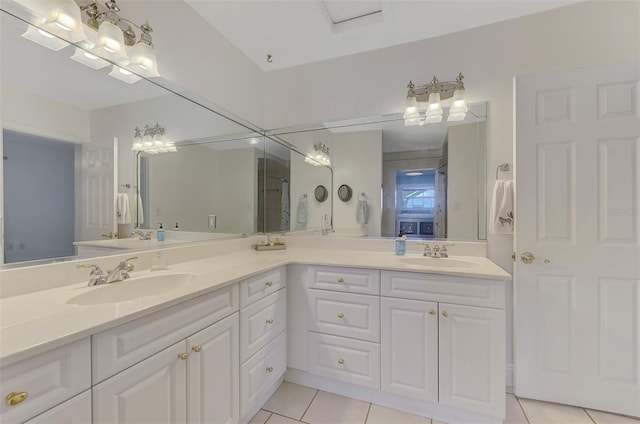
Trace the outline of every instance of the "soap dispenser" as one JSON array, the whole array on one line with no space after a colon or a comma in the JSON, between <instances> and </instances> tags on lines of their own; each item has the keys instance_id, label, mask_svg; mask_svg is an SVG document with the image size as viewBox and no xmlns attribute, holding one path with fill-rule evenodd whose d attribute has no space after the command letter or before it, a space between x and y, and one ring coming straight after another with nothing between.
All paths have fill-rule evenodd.
<instances>
[{"instance_id":1,"label":"soap dispenser","mask_svg":"<svg viewBox=\"0 0 640 424\"><path fill-rule=\"evenodd\" d=\"M159 227L156 232L157 237L157 241L165 241L165 230L163 227L162 222L161 224L160 222Z\"/></svg>"},{"instance_id":2,"label":"soap dispenser","mask_svg":"<svg viewBox=\"0 0 640 424\"><path fill-rule=\"evenodd\" d=\"M395 245L395 251L396 255L405 255L406 249L406 235L405 235L403 230L400 230L398 237L396 238Z\"/></svg>"}]
</instances>

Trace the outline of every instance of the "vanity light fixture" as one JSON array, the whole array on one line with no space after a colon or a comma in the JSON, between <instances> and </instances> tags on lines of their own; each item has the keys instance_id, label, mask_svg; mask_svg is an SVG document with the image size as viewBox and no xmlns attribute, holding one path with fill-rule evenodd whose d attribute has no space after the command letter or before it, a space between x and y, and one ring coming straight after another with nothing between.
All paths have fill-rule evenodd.
<instances>
[{"instance_id":1,"label":"vanity light fixture","mask_svg":"<svg viewBox=\"0 0 640 424\"><path fill-rule=\"evenodd\" d=\"M405 122L405 126L422 125L441 122L444 114L441 101L453 97L447 121L463 121L468 110L465 99L465 90L463 80L464 77L460 72L455 81L440 81L434 76L431 82L420 86L416 86L409 80L405 112L403 116ZM420 105L419 102L423 105L427 102L426 108Z\"/></svg>"},{"instance_id":2,"label":"vanity light fixture","mask_svg":"<svg viewBox=\"0 0 640 424\"><path fill-rule=\"evenodd\" d=\"M108 0L103 3L93 0L15 0L34 13L33 25L44 32L37 35L30 27L23 36L46 47L59 50L68 44L60 45L63 40L73 43L95 55L115 63L121 67L126 66L132 71L144 77L159 77L157 58L151 35L153 30L148 21L139 26L119 15L120 9L115 0ZM96 67L96 62L82 60L76 49L73 59L95 69L99 69L104 66ZM136 82L141 78L129 78L123 79L113 72L109 74L128 83ZM50 43L45 40L49 36L54 39ZM138 29L139 37L135 34L134 29ZM126 48L131 47L130 52Z\"/></svg>"},{"instance_id":3,"label":"vanity light fixture","mask_svg":"<svg viewBox=\"0 0 640 424\"><path fill-rule=\"evenodd\" d=\"M315 153L305 156L305 162L311 164L315 166L331 166L331 162L329 154L329 147L322 143L315 143L314 146Z\"/></svg>"},{"instance_id":4,"label":"vanity light fixture","mask_svg":"<svg viewBox=\"0 0 640 424\"><path fill-rule=\"evenodd\" d=\"M94 54L80 48L76 47L75 52L71 57L71 59L83 64L94 69L101 69L107 66L109 66L109 62L100 58Z\"/></svg>"},{"instance_id":5,"label":"vanity light fixture","mask_svg":"<svg viewBox=\"0 0 640 424\"><path fill-rule=\"evenodd\" d=\"M146 124L144 130L136 127L134 131L134 139L132 149L133 151L142 153L155 154L173 152L178 152L174 142L165 140L165 129L157 123L152 127Z\"/></svg>"},{"instance_id":6,"label":"vanity light fixture","mask_svg":"<svg viewBox=\"0 0 640 424\"><path fill-rule=\"evenodd\" d=\"M54 51L58 51L64 48L70 44L63 40L44 30L30 24L29 24L26 32L21 35L22 37Z\"/></svg>"}]
</instances>

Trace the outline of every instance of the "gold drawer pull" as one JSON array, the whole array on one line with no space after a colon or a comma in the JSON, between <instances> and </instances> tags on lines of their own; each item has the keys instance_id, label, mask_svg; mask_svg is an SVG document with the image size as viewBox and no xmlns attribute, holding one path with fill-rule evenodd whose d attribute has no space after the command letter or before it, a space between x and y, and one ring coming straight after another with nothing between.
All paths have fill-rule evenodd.
<instances>
[{"instance_id":1,"label":"gold drawer pull","mask_svg":"<svg viewBox=\"0 0 640 424\"><path fill-rule=\"evenodd\" d=\"M273 324L274 320L273 319L269 319L265 321L267 322L265 323L269 324Z\"/></svg>"},{"instance_id":2,"label":"gold drawer pull","mask_svg":"<svg viewBox=\"0 0 640 424\"><path fill-rule=\"evenodd\" d=\"M184 352L179 354L178 353L178 358L182 360L185 360L189 358L189 353Z\"/></svg>"},{"instance_id":3,"label":"gold drawer pull","mask_svg":"<svg viewBox=\"0 0 640 424\"><path fill-rule=\"evenodd\" d=\"M338 278L337 281L339 283L344 283L344 278Z\"/></svg>"},{"instance_id":4,"label":"gold drawer pull","mask_svg":"<svg viewBox=\"0 0 640 424\"><path fill-rule=\"evenodd\" d=\"M273 372L273 367L268 367L267 366L266 371L270 373Z\"/></svg>"},{"instance_id":5,"label":"gold drawer pull","mask_svg":"<svg viewBox=\"0 0 640 424\"><path fill-rule=\"evenodd\" d=\"M427 312L431 315L435 315L436 313L437 312L433 309L432 309Z\"/></svg>"},{"instance_id":6,"label":"gold drawer pull","mask_svg":"<svg viewBox=\"0 0 640 424\"><path fill-rule=\"evenodd\" d=\"M338 364L344 364L345 360L344 362L344 359L340 358L339 360L338 358Z\"/></svg>"},{"instance_id":7,"label":"gold drawer pull","mask_svg":"<svg viewBox=\"0 0 640 424\"><path fill-rule=\"evenodd\" d=\"M196 352L197 353L202 351L202 346L199 345L197 346L192 347L192 351Z\"/></svg>"},{"instance_id":8,"label":"gold drawer pull","mask_svg":"<svg viewBox=\"0 0 640 424\"><path fill-rule=\"evenodd\" d=\"M339 319L340 317L341 319L344 318L344 314L343 313L340 313L337 315Z\"/></svg>"},{"instance_id":9,"label":"gold drawer pull","mask_svg":"<svg viewBox=\"0 0 640 424\"><path fill-rule=\"evenodd\" d=\"M448 317L448 314L446 310L445 309L442 313L443 318L444 317Z\"/></svg>"},{"instance_id":10,"label":"gold drawer pull","mask_svg":"<svg viewBox=\"0 0 640 424\"><path fill-rule=\"evenodd\" d=\"M273 282L269 281L265 283L265 286L270 287L273 285Z\"/></svg>"},{"instance_id":11,"label":"gold drawer pull","mask_svg":"<svg viewBox=\"0 0 640 424\"><path fill-rule=\"evenodd\" d=\"M6 401L7 405L12 406L14 406L22 402L28 397L28 393L26 392L10 392L6 397Z\"/></svg>"}]
</instances>

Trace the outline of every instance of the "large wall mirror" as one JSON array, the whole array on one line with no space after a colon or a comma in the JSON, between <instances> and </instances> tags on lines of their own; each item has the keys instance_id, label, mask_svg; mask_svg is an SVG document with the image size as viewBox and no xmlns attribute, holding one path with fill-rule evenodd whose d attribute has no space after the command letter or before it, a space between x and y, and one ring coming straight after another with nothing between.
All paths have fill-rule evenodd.
<instances>
[{"instance_id":1,"label":"large wall mirror","mask_svg":"<svg viewBox=\"0 0 640 424\"><path fill-rule=\"evenodd\" d=\"M268 131L293 146L305 155L313 155L318 144L328 147L333 170L333 226L336 234L381 237L396 237L401 231L410 238L427 239L484 240L486 235L486 103L471 104L464 121L405 127L401 114L350 120ZM362 202L367 206L367 216L363 221ZM351 193L347 200L343 193Z\"/></svg>"},{"instance_id":2,"label":"large wall mirror","mask_svg":"<svg viewBox=\"0 0 640 424\"><path fill-rule=\"evenodd\" d=\"M266 160L265 141L259 129L218 109L189 93L180 92L163 78L140 79L131 84L108 75L120 71L110 63L102 69L94 69L72 60L71 56L86 53L59 39L54 51L21 36L28 31L38 33L38 29L28 24L29 16L23 11L7 10L4 3L0 14L2 160L1 164L3 240L1 264L30 264L34 261L75 258L81 247L88 256L122 253L120 249L156 248L176 243L242 236L264 230L264 213L258 213L259 162ZM162 137L175 143L175 152L151 154L132 151L136 127L142 130L157 124L165 130ZM166 241L159 245L153 232L161 222L167 230ZM288 163L284 147L268 155ZM141 240L131 234L137 227L143 234L151 232L151 240ZM118 73L126 79L133 76Z\"/></svg>"}]
</instances>

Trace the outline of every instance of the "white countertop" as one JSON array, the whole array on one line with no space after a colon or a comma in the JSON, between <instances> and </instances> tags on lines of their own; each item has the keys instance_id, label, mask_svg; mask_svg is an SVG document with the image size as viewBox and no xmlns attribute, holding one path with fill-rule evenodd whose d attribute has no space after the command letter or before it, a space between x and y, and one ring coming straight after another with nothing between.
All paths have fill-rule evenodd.
<instances>
[{"instance_id":1,"label":"white countertop","mask_svg":"<svg viewBox=\"0 0 640 424\"><path fill-rule=\"evenodd\" d=\"M467 268L429 266L430 258L422 258L426 266L405 264L402 259L413 258L419 261L420 255L412 254L401 256L385 252L321 249L296 247L285 250L259 252L247 249L203 259L168 265L170 269L162 271L133 271L131 279L112 284L125 284L143 276L177 273L190 273L198 275L192 282L158 294L118 303L109 303L86 306L74 304L73 298L92 290L103 290L105 286L87 287L86 283L73 284L6 298L0 300L0 364L4 366L99 332L233 283L280 266L290 264L307 264L369 268L505 280L510 280L511 276L485 257L457 256L452 258L476 264Z\"/></svg>"}]
</instances>

